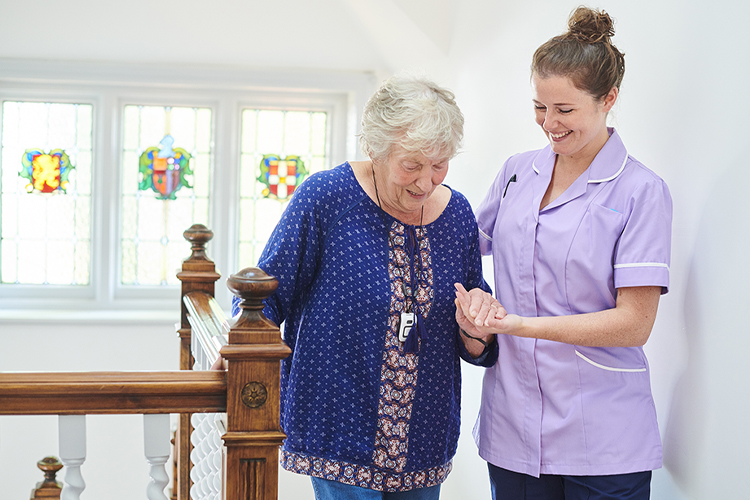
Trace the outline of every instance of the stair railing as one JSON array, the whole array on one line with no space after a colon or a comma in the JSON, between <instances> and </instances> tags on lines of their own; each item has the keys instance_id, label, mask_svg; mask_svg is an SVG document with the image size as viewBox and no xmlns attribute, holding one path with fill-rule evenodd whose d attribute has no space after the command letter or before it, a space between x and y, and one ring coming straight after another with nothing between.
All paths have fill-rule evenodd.
<instances>
[{"instance_id":1,"label":"stair railing","mask_svg":"<svg viewBox=\"0 0 750 500\"><path fill-rule=\"evenodd\" d=\"M147 489L148 500L167 500L164 491L167 484L166 464L170 446L169 413L179 414L179 426L175 441L177 460L177 496L179 500L214 498L233 500L273 500L278 495L278 448L285 436L279 429L279 361L291 353L280 337L278 328L262 316L262 301L275 290L278 282L258 269L248 268L228 278L228 286L240 299L241 314L231 328L213 298L214 284L218 277L213 264L205 255L205 246L213 234L203 226L195 225L184 233L193 246L191 255L178 275L182 282L181 321L177 329L181 341L180 372L0 373L0 415L59 415L60 437L59 453L65 474L61 500L78 500L86 485L79 469L86 459L86 414L144 414L144 453L150 468L150 482ZM220 474L211 476L212 486L221 485L221 496L190 488L190 476L199 477L205 461L191 465L190 414L219 414L209 423L212 446L218 445L223 466ZM223 359L227 370L205 370L219 354ZM221 436L212 429L221 429ZM218 462L215 454L209 459Z\"/></svg>"}]
</instances>

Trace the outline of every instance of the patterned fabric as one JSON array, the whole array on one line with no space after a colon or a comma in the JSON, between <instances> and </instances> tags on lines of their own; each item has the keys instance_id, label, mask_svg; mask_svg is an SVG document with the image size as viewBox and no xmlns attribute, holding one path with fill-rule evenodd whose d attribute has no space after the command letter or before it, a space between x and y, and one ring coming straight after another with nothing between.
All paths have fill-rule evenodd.
<instances>
[{"instance_id":1,"label":"patterned fabric","mask_svg":"<svg viewBox=\"0 0 750 500\"><path fill-rule=\"evenodd\" d=\"M419 278L411 277L414 255L410 256L406 246L406 226L393 222L389 238L389 278L391 282L391 300L389 326L385 341L381 374L380 400L378 410L378 423L373 461L376 466L399 473L404 471L407 459L409 423L411 416L412 403L417 386L418 370L418 354L406 353L398 338L398 332L401 312L412 310L408 301L412 300L418 304L417 310L425 320L428 316L433 295L433 279L429 255L429 241L423 228L411 229L417 241L417 246L422 258L416 259L422 265L418 272ZM418 284L416 292L411 289L412 281Z\"/></svg>"},{"instance_id":2,"label":"patterned fabric","mask_svg":"<svg viewBox=\"0 0 750 500\"><path fill-rule=\"evenodd\" d=\"M449 472L456 449L460 419L460 358L489 367L497 358L496 342L478 360L472 360L461 343L454 317L454 282L461 282L468 288L487 287L482 278L476 223L469 204L460 193L453 191L449 204L437 220L421 229L405 226L384 212L365 194L347 163L332 170L312 175L297 189L263 253L257 266L280 280L276 293L266 300L264 314L277 324L284 323L283 336L293 353L281 363L281 425L287 436L282 449L281 465L291 471L383 491L403 491L442 483ZM410 259L403 236L409 231L415 232L421 264L419 284L413 298L419 302L426 335L421 339L417 354L407 354L397 337L399 316L407 301L398 276L404 270L405 283L411 283Z\"/></svg>"},{"instance_id":3,"label":"patterned fabric","mask_svg":"<svg viewBox=\"0 0 750 500\"><path fill-rule=\"evenodd\" d=\"M280 463L286 470L297 473L340 482L346 484L382 491L393 492L433 486L442 483L447 477L452 468L452 463L426 470L399 474L388 473L373 467L349 463L336 460L327 460L319 458L313 458L300 454L290 453L282 449L280 455Z\"/></svg>"}]
</instances>

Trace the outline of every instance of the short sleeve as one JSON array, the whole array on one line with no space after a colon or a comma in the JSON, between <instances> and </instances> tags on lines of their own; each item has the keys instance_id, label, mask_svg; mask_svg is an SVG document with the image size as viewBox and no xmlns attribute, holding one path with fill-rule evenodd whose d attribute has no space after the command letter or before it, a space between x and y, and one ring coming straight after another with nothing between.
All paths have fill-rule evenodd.
<instances>
[{"instance_id":1,"label":"short sleeve","mask_svg":"<svg viewBox=\"0 0 750 500\"><path fill-rule=\"evenodd\" d=\"M479 234L479 246L482 255L490 255L492 251L492 237L497 216L500 204L502 200L507 175L509 167L510 158L497 175L494 181L484 199L476 210L476 217Z\"/></svg>"},{"instance_id":2,"label":"short sleeve","mask_svg":"<svg viewBox=\"0 0 750 500\"><path fill-rule=\"evenodd\" d=\"M671 245L672 201L668 188L662 179L655 177L641 186L634 192L630 200L631 211L615 250L614 261L614 288L642 286L662 286L662 294L667 293L669 286L669 277Z\"/></svg>"}]
</instances>

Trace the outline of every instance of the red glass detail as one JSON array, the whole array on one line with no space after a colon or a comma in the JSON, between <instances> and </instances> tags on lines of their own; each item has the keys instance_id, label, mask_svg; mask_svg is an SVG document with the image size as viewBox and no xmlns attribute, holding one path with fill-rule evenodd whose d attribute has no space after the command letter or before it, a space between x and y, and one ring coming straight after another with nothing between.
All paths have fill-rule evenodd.
<instances>
[{"instance_id":1,"label":"red glass detail","mask_svg":"<svg viewBox=\"0 0 750 500\"><path fill-rule=\"evenodd\" d=\"M158 192L163 195L167 196L173 192L180 182L180 170L165 170L157 171L156 166L156 160L154 163L154 172L152 175L154 186Z\"/></svg>"}]
</instances>

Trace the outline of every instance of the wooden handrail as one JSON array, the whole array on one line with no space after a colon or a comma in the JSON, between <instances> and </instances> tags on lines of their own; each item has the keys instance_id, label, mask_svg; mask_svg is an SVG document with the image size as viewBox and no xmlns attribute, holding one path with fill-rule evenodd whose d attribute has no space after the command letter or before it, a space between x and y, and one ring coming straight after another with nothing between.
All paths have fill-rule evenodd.
<instances>
[{"instance_id":1,"label":"wooden handrail","mask_svg":"<svg viewBox=\"0 0 750 500\"><path fill-rule=\"evenodd\" d=\"M44 415L121 414L226 412L227 385L225 372L215 371L194 372L190 371L168 372L99 372L67 373L0 373L0 415Z\"/></svg>"},{"instance_id":2,"label":"wooden handrail","mask_svg":"<svg viewBox=\"0 0 750 500\"><path fill-rule=\"evenodd\" d=\"M201 345L213 362L220 356L219 351L226 345L230 327L221 308L214 297L204 292L194 291L186 294L183 298L183 303L187 310L189 323L191 327L191 334Z\"/></svg>"}]
</instances>

